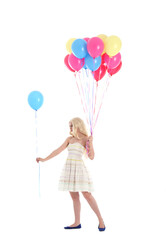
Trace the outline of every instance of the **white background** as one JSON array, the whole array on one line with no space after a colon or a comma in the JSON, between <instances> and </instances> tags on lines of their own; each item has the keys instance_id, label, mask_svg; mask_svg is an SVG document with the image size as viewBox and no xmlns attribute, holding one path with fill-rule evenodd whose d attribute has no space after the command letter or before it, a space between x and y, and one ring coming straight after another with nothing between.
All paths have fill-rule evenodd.
<instances>
[{"instance_id":1,"label":"white background","mask_svg":"<svg viewBox=\"0 0 166 240\"><path fill-rule=\"evenodd\" d=\"M164 0L152 1L145 0L135 1L129 0L103 1L78 1L74 0L66 1L39 1L35 0L23 1L14 1L2 0L0 4L0 106L1 115L0 134L1 138L0 191L0 197L1 239L54 239L58 237L70 239L84 239L92 235L94 239L155 239L166 240L166 149L166 85L165 60L166 48L165 23L166 19L165 14ZM71 118L78 116L85 119L73 74L64 67L64 58L67 53L65 46L68 39L75 38L93 37L99 34L116 35L123 41L121 50L123 66L119 73L112 77L97 124L94 135L94 145L96 156L93 161L86 160L87 167L91 173L95 188L94 196L98 204L107 229L101 234L98 230L98 221L95 215L84 198L80 196L82 205L81 214L82 230L66 231L62 227L73 223L74 218L72 201L68 192L58 192L58 186L59 177L67 155L66 150L54 159L41 164L41 200L38 196L38 165L35 161L36 154L35 150L35 112L29 106L27 100L28 94L34 90L41 91L44 97L44 104L38 112L38 136L39 156L44 157L61 145L69 134L68 123Z\"/></svg>"}]
</instances>

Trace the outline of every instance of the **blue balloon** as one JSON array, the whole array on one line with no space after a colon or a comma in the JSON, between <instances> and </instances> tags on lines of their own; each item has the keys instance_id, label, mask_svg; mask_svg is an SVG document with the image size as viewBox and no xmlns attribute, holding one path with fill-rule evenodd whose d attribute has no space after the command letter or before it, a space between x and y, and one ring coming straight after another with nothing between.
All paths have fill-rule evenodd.
<instances>
[{"instance_id":1,"label":"blue balloon","mask_svg":"<svg viewBox=\"0 0 166 240\"><path fill-rule=\"evenodd\" d=\"M85 63L83 67L85 69L87 69L87 67Z\"/></svg>"},{"instance_id":2,"label":"blue balloon","mask_svg":"<svg viewBox=\"0 0 166 240\"><path fill-rule=\"evenodd\" d=\"M87 48L87 42L83 39L77 39L74 41L73 42L71 46L72 51L75 56L80 59L85 58L85 57L87 54L88 53Z\"/></svg>"},{"instance_id":3,"label":"blue balloon","mask_svg":"<svg viewBox=\"0 0 166 240\"><path fill-rule=\"evenodd\" d=\"M42 94L38 91L32 91L28 96L28 102L31 108L37 111L41 106L42 106L43 102L44 99Z\"/></svg>"},{"instance_id":4,"label":"blue balloon","mask_svg":"<svg viewBox=\"0 0 166 240\"><path fill-rule=\"evenodd\" d=\"M85 63L86 67L92 71L95 71L100 67L101 63L101 56L100 56L96 58L94 58L89 55L86 57L85 58Z\"/></svg>"}]
</instances>

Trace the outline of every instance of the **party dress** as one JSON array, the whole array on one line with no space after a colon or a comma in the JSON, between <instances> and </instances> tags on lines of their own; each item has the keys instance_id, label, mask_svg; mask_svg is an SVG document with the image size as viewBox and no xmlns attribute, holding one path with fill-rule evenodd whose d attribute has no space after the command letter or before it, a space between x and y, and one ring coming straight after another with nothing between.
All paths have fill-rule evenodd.
<instances>
[{"instance_id":1,"label":"party dress","mask_svg":"<svg viewBox=\"0 0 166 240\"><path fill-rule=\"evenodd\" d=\"M60 176L59 184L58 189L61 191L69 191L73 192L84 191L90 192L94 191L93 183L88 170L87 169L84 163L83 158L86 152L86 150L83 145L77 142L73 143L69 143L67 147L68 151L68 156L65 163Z\"/></svg>"}]
</instances>

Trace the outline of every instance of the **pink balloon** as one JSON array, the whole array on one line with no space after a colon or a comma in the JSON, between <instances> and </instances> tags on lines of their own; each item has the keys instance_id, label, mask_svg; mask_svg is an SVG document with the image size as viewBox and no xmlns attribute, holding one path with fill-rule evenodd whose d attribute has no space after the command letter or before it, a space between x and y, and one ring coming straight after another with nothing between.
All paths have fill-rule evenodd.
<instances>
[{"instance_id":1,"label":"pink balloon","mask_svg":"<svg viewBox=\"0 0 166 240\"><path fill-rule=\"evenodd\" d=\"M122 65L122 60L119 65L115 68L111 69L107 69L107 71L111 76L115 74L121 69Z\"/></svg>"},{"instance_id":2,"label":"pink balloon","mask_svg":"<svg viewBox=\"0 0 166 240\"><path fill-rule=\"evenodd\" d=\"M88 42L90 38L86 37L88 38L84 38L85 41Z\"/></svg>"},{"instance_id":3,"label":"pink balloon","mask_svg":"<svg viewBox=\"0 0 166 240\"><path fill-rule=\"evenodd\" d=\"M108 68L111 69L115 68L120 64L121 60L121 56L120 51L119 53L112 57L109 57L109 55L105 54L105 61L107 65Z\"/></svg>"},{"instance_id":4,"label":"pink balloon","mask_svg":"<svg viewBox=\"0 0 166 240\"><path fill-rule=\"evenodd\" d=\"M70 71L75 72L75 70L73 70L70 66L68 62L69 54L65 56L67 57L64 58L64 62L66 66Z\"/></svg>"},{"instance_id":5,"label":"pink balloon","mask_svg":"<svg viewBox=\"0 0 166 240\"><path fill-rule=\"evenodd\" d=\"M99 57L102 53L104 49L104 44L102 40L103 39L101 39L97 37L92 37L94 38L90 38L87 44L87 49L90 56L94 58Z\"/></svg>"},{"instance_id":6,"label":"pink balloon","mask_svg":"<svg viewBox=\"0 0 166 240\"><path fill-rule=\"evenodd\" d=\"M84 65L85 61L83 57L83 59L80 59L74 56L75 55L71 53L69 56L68 61L69 64L71 68L75 70L75 71L79 71Z\"/></svg>"}]
</instances>

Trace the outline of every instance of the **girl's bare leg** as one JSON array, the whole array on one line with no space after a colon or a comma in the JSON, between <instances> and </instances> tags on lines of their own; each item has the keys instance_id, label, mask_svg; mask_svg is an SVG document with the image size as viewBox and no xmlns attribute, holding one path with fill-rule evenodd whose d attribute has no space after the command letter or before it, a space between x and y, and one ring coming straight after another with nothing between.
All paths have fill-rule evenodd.
<instances>
[{"instance_id":1,"label":"girl's bare leg","mask_svg":"<svg viewBox=\"0 0 166 240\"><path fill-rule=\"evenodd\" d=\"M104 223L100 212L96 201L90 192L82 192L83 195L89 204L90 206L93 210L97 216L99 221L99 226L100 228L104 228Z\"/></svg>"},{"instance_id":2,"label":"girl's bare leg","mask_svg":"<svg viewBox=\"0 0 166 240\"><path fill-rule=\"evenodd\" d=\"M75 220L74 224L70 225L70 227L74 227L79 225L80 223L80 214L81 206L79 198L79 193L77 192L70 192L71 198L72 196L74 210Z\"/></svg>"}]
</instances>

